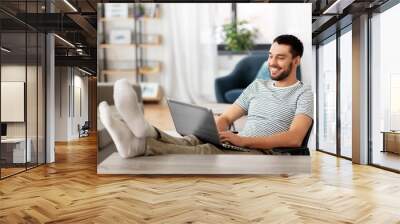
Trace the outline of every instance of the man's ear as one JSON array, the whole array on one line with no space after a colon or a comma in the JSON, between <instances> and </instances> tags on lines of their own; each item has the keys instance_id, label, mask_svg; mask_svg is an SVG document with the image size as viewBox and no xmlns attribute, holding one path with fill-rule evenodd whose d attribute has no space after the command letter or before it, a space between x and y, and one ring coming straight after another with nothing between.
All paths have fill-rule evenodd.
<instances>
[{"instance_id":1,"label":"man's ear","mask_svg":"<svg viewBox=\"0 0 400 224\"><path fill-rule=\"evenodd\" d=\"M299 66L301 62L301 57L300 56L296 56L294 60L296 65Z\"/></svg>"}]
</instances>

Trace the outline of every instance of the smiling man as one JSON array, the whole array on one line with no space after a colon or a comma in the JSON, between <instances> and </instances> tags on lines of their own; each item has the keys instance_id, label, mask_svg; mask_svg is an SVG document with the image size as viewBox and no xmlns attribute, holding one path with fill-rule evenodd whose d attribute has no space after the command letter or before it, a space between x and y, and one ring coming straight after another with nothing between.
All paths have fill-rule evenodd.
<instances>
[{"instance_id":1,"label":"smiling man","mask_svg":"<svg viewBox=\"0 0 400 224\"><path fill-rule=\"evenodd\" d=\"M267 63L270 71L271 80L266 81L260 80L256 80L248 86L237 100L217 120L217 125L220 132L221 139L238 146L266 150L276 147L296 147L300 146L309 128L312 124L313 112L313 95L311 89L296 78L296 69L300 64L303 51L303 45L299 39L292 35L281 35L274 39L270 49ZM226 131L230 124L244 115L249 115L244 128L237 136L231 132Z\"/></svg>"},{"instance_id":2,"label":"smiling man","mask_svg":"<svg viewBox=\"0 0 400 224\"><path fill-rule=\"evenodd\" d=\"M303 51L303 44L298 38L292 35L282 35L275 38L269 52L268 63L271 79L267 81L257 79L247 87L235 102L220 116L216 120L221 140L242 147L249 148L249 154L272 154L271 148L280 147L296 147L300 146L309 128L312 124L313 110L313 95L311 89L296 79L296 68L300 64ZM181 138L172 137L152 126L145 120L142 112L139 108L136 95L127 80L118 80L114 86L114 99L116 108L122 119L113 116L106 101L99 104L100 119L110 134L120 155L125 158L143 155L176 154L209 154L232 153L245 153L218 148L212 144L201 142L196 136L185 136ZM243 130L236 134L227 129L234 121L247 114L247 120Z\"/></svg>"}]
</instances>

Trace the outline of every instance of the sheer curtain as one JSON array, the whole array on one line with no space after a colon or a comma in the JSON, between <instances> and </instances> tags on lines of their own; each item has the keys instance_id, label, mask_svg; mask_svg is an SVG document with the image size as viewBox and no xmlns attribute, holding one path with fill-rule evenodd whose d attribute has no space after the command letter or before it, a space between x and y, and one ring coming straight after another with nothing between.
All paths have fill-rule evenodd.
<instances>
[{"instance_id":1,"label":"sheer curtain","mask_svg":"<svg viewBox=\"0 0 400 224\"><path fill-rule=\"evenodd\" d=\"M207 102L215 101L214 86L214 81L217 74L217 49L215 37L214 14L216 10L216 4L210 4L188 3L184 4L181 3L177 4L165 4L163 12L164 22L164 48L165 46L164 65L165 72L161 79L161 83L168 97L183 101L197 104Z\"/></svg>"}]
</instances>

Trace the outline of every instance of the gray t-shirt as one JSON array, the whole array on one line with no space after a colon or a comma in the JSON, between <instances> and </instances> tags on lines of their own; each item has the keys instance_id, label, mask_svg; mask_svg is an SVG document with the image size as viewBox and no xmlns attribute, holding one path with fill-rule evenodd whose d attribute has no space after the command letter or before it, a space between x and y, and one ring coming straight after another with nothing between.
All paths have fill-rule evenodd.
<instances>
[{"instance_id":1,"label":"gray t-shirt","mask_svg":"<svg viewBox=\"0 0 400 224\"><path fill-rule=\"evenodd\" d=\"M282 132L288 131L295 115L304 114L313 119L313 94L311 88L305 85L300 81L293 85L288 87L275 87L273 80L264 80L256 79L247 87L235 102L235 103L245 110L248 116L245 126L238 134L242 136L267 136Z\"/></svg>"}]
</instances>

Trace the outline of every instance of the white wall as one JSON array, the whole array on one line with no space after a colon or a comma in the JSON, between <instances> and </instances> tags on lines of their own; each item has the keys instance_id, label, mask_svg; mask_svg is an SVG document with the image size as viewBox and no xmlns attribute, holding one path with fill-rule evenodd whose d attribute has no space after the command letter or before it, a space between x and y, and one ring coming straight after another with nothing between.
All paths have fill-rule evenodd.
<instances>
[{"instance_id":1,"label":"white wall","mask_svg":"<svg viewBox=\"0 0 400 224\"><path fill-rule=\"evenodd\" d=\"M55 141L67 141L79 138L78 137L78 124L81 125L88 120L88 78L82 74L79 70L68 67L56 67L55 98L55 124L56 126ZM81 105L82 114L79 110L79 105ZM80 90L80 98L79 95L78 90Z\"/></svg>"},{"instance_id":2,"label":"white wall","mask_svg":"<svg viewBox=\"0 0 400 224\"><path fill-rule=\"evenodd\" d=\"M72 116L71 124L70 139L72 139L77 138L79 134L77 129L78 123L81 127L83 125L85 121L88 121L88 80L87 76L83 77L80 73L76 74L77 70L75 70L74 81L73 85L74 87L74 91L72 92L73 96L71 96L74 101L73 103L74 105ZM80 93L77 92L80 91Z\"/></svg>"}]
</instances>

